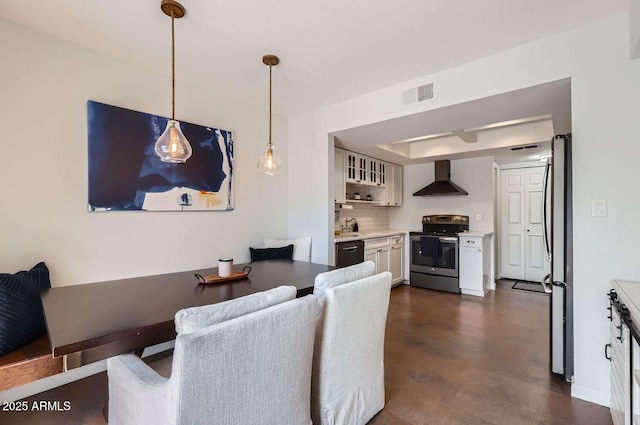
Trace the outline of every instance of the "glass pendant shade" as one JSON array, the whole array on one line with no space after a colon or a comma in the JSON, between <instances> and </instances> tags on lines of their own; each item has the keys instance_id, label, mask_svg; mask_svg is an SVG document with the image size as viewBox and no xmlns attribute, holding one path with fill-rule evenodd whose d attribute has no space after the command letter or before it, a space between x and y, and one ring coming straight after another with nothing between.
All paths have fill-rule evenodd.
<instances>
[{"instance_id":1,"label":"glass pendant shade","mask_svg":"<svg viewBox=\"0 0 640 425\"><path fill-rule=\"evenodd\" d=\"M267 145L267 149L265 153L260 156L258 163L258 168L262 174L273 176L281 172L283 168L282 162L280 158L274 151L272 145Z\"/></svg>"},{"instance_id":2,"label":"glass pendant shade","mask_svg":"<svg viewBox=\"0 0 640 425\"><path fill-rule=\"evenodd\" d=\"M257 166L261 173L270 176L274 176L282 171L283 167L282 161L278 155L273 151L272 134L272 67L279 64L279 58L274 55L266 55L262 58L263 63L269 66L269 135L266 152L260 156Z\"/></svg>"},{"instance_id":3,"label":"glass pendant shade","mask_svg":"<svg viewBox=\"0 0 640 425\"><path fill-rule=\"evenodd\" d=\"M172 110L171 118L167 123L166 129L160 136L155 143L154 150L163 162L172 163L183 163L192 156L192 148L181 129L179 121L175 120L175 38L174 23L175 19L184 17L186 10L177 0L162 0L160 6L163 13L171 18L171 88Z\"/></svg>"},{"instance_id":4,"label":"glass pendant shade","mask_svg":"<svg viewBox=\"0 0 640 425\"><path fill-rule=\"evenodd\" d=\"M175 120L168 120L166 129L158 139L155 144L155 153L160 157L161 161L171 163L183 163L192 156L192 149L188 141L181 130L180 123Z\"/></svg>"}]
</instances>

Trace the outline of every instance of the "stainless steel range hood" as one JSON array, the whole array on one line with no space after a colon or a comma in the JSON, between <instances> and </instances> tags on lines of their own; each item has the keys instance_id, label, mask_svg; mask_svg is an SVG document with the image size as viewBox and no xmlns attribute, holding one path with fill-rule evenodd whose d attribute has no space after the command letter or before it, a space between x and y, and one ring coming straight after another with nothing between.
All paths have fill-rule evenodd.
<instances>
[{"instance_id":1,"label":"stainless steel range hood","mask_svg":"<svg viewBox=\"0 0 640 425\"><path fill-rule=\"evenodd\" d=\"M440 160L434 162L435 168L435 181L427 186L414 193L413 196L444 196L465 195L469 193L452 182L450 181L450 160Z\"/></svg>"}]
</instances>

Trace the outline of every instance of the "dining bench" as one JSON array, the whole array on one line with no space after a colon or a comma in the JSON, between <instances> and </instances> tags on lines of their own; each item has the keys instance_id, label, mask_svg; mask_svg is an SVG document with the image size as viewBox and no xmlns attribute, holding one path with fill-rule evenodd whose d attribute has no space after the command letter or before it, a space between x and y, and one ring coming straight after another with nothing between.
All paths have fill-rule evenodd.
<instances>
[{"instance_id":1,"label":"dining bench","mask_svg":"<svg viewBox=\"0 0 640 425\"><path fill-rule=\"evenodd\" d=\"M4 391L19 386L44 378L63 372L63 360L61 357L53 358L48 336L45 334L21 348L0 357L0 391Z\"/></svg>"}]
</instances>

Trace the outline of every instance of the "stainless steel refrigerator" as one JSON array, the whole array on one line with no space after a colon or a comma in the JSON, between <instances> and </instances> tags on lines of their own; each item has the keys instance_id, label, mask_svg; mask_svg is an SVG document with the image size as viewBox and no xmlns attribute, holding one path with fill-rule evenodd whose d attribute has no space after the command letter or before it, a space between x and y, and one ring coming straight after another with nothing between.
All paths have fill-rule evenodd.
<instances>
[{"instance_id":1,"label":"stainless steel refrigerator","mask_svg":"<svg viewBox=\"0 0 640 425\"><path fill-rule=\"evenodd\" d=\"M551 371L556 374L563 375L568 382L572 379L574 367L573 356L573 261L572 193L571 134L556 136L552 139L552 157L548 160L545 175L544 196L544 236L547 260L551 262L551 273L543 278L542 285L546 292L551 294L550 311L550 347Z\"/></svg>"}]
</instances>

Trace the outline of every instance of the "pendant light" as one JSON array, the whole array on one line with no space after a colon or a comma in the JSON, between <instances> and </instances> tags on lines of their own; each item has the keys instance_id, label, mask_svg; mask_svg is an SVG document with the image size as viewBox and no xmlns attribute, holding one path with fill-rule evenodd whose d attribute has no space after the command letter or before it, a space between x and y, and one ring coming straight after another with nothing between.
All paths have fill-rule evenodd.
<instances>
[{"instance_id":1,"label":"pendant light","mask_svg":"<svg viewBox=\"0 0 640 425\"><path fill-rule=\"evenodd\" d=\"M258 162L258 168L261 173L271 176L273 176L281 172L283 168L282 162L278 155L274 152L272 140L272 67L278 65L279 61L279 57L272 55L265 55L263 58L263 63L269 66L269 137L266 151L260 158Z\"/></svg>"},{"instance_id":2,"label":"pendant light","mask_svg":"<svg viewBox=\"0 0 640 425\"><path fill-rule=\"evenodd\" d=\"M172 67L172 112L171 119L167 121L167 126L165 130L155 143L155 153L160 157L161 161L171 163L183 163L192 156L192 148L182 131L180 126L180 122L175 119L175 63L174 30L174 22L176 18L180 18L184 16L186 12L185 8L181 4L174 0L162 0L161 5L161 11L171 18L171 45Z\"/></svg>"}]
</instances>

